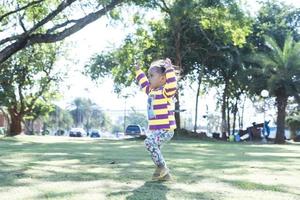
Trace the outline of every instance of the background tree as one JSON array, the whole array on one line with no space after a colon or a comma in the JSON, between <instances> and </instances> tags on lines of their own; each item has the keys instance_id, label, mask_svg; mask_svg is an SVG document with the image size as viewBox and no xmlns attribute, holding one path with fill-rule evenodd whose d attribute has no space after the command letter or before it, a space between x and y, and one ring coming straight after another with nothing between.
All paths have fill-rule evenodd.
<instances>
[{"instance_id":1,"label":"background tree","mask_svg":"<svg viewBox=\"0 0 300 200\"><path fill-rule=\"evenodd\" d=\"M31 113L29 113L24 116L23 123L25 126L25 133L30 135L35 134L34 125L37 119L41 119L42 121L42 118L47 116L53 109L53 104L51 103L51 99L47 98L43 98L45 99L39 99L37 100L33 109ZM44 94L44 96L47 96L47 94Z\"/></svg>"},{"instance_id":2,"label":"background tree","mask_svg":"<svg viewBox=\"0 0 300 200\"><path fill-rule=\"evenodd\" d=\"M255 18L252 29L253 32L247 39L248 48L244 51L247 51L243 54L247 56L254 51L265 52L269 53L269 48L266 44L264 36L266 35L272 38L282 50L286 39L290 34L296 42L300 39L299 29L300 23L300 9L289 6L279 1L274 0L270 0L261 4L261 7L256 18ZM263 81L267 78L263 72L260 68L260 66L256 66L252 64L249 67L248 65L249 77L247 78L248 86L251 86L248 91L250 92L251 96L259 95L261 91L266 88ZM294 93L294 97L300 106L299 91Z\"/></svg>"},{"instance_id":3,"label":"background tree","mask_svg":"<svg viewBox=\"0 0 300 200\"><path fill-rule=\"evenodd\" d=\"M180 67L182 80L185 80L188 74L195 74L199 84L199 89L202 79L202 74L205 75L205 66L214 66L215 54L222 54L221 49L231 49L229 47L242 45L246 41L246 37L250 32L249 27L249 22L239 9L235 1L218 1L214 2L206 1L185 1L179 0L168 4L164 2L158 6L164 14L164 19L147 22L142 21L138 16L136 22L138 27L136 33L128 36L120 47L111 49L107 52L102 52L92 58L90 63L86 68L86 73L94 80L110 74L114 75L113 76L117 92L121 91L122 87L130 86L133 81L135 72L132 64L138 59L144 66L145 71L152 60L165 57L170 57L176 65ZM179 97L177 94L176 97L175 109L180 111ZM177 112L175 116L178 129L180 127L180 116ZM207 20L214 17L215 20ZM157 6L157 3L152 6Z\"/></svg>"},{"instance_id":4,"label":"background tree","mask_svg":"<svg viewBox=\"0 0 300 200\"><path fill-rule=\"evenodd\" d=\"M126 122L129 126L129 124L139 125L144 128L148 127L148 123L147 118L144 114L135 112L130 113L127 117Z\"/></svg>"},{"instance_id":5,"label":"background tree","mask_svg":"<svg viewBox=\"0 0 300 200\"><path fill-rule=\"evenodd\" d=\"M90 115L87 116L89 117L86 121L84 125L85 129L88 131L91 129L100 129L103 131L111 131L112 129L112 122L109 116L110 115L108 115L98 107L92 107L92 110Z\"/></svg>"},{"instance_id":6,"label":"background tree","mask_svg":"<svg viewBox=\"0 0 300 200\"><path fill-rule=\"evenodd\" d=\"M42 102L47 103L56 96L56 89L55 84L59 79L59 75L54 73L53 72L53 64L58 53L57 50L57 46L46 44L33 46L27 48L13 56L5 62L0 65L5 67L0 68L0 84L1 88L0 93L0 104L8 108L7 109L10 117L10 128L9 135L13 136L22 133L22 121L25 115L26 116L32 115L36 106L40 106Z\"/></svg>"},{"instance_id":7,"label":"background tree","mask_svg":"<svg viewBox=\"0 0 300 200\"><path fill-rule=\"evenodd\" d=\"M72 104L74 108L70 111L73 117L75 124L76 127L84 127L88 133L93 127L95 129L110 130L112 125L109 116L104 113L98 106L89 99L83 98L76 98L73 102Z\"/></svg>"},{"instance_id":8,"label":"background tree","mask_svg":"<svg viewBox=\"0 0 300 200\"><path fill-rule=\"evenodd\" d=\"M43 131L51 131L55 132L59 130L68 130L73 126L74 122L72 116L68 110L65 110L56 105L52 107L51 112L50 112L43 117L44 125L43 129L45 130Z\"/></svg>"},{"instance_id":9,"label":"background tree","mask_svg":"<svg viewBox=\"0 0 300 200\"><path fill-rule=\"evenodd\" d=\"M262 73L264 74L266 78L264 82L264 86L269 90L271 95L276 97L277 111L277 122L276 143L284 143L285 139L285 125L286 109L289 97L298 96L299 94L298 88L300 87L300 83L298 81L300 77L300 42L295 42L291 35L287 35L283 48L281 48L277 42L273 38L266 36L265 38L266 44L270 51L268 52L259 52L253 55L249 60L260 65Z\"/></svg>"}]
</instances>

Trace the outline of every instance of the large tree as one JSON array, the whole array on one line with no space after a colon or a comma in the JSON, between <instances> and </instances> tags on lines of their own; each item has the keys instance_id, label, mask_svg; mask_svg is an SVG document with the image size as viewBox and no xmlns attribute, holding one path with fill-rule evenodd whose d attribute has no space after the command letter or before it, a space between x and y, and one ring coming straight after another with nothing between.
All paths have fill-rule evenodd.
<instances>
[{"instance_id":1,"label":"large tree","mask_svg":"<svg viewBox=\"0 0 300 200\"><path fill-rule=\"evenodd\" d=\"M274 0L270 0L263 3L253 24L253 32L247 39L247 43L249 48L246 50L249 54L245 53L245 65L247 65L248 70L247 74L249 75L245 77L245 83L248 89L250 97L256 96L260 96L261 91L264 89L269 89L266 82L269 78L270 74L267 74L265 70L263 70L261 63L249 63L247 62L252 55L249 53L258 52L267 56L276 53L272 50L270 53L270 48L273 49L269 43L270 41L266 42L264 35L270 36L267 38L272 38L271 41L273 47L277 46L277 50L279 54L285 48L284 46L287 38L291 36L295 42L299 41L300 37L299 31L300 23L300 9L290 6L284 4L284 3ZM292 93L296 101L300 106L299 90L298 88L294 88L294 91L299 91ZM276 142L283 142L282 139L284 137L283 132L282 122L281 124L279 124L281 130L280 141L277 140ZM282 59L278 57L277 59ZM282 115L279 117L282 118Z\"/></svg>"},{"instance_id":2,"label":"large tree","mask_svg":"<svg viewBox=\"0 0 300 200\"><path fill-rule=\"evenodd\" d=\"M58 45L42 44L34 46L30 46L11 57L5 62L1 64L0 75L0 104L7 108L10 118L10 128L9 135L13 136L22 133L22 121L25 116L32 116L35 109L43 103L47 104L50 100L54 98L56 94L56 89L55 84L59 79L59 75L53 72L53 66L57 53Z\"/></svg>"},{"instance_id":3,"label":"large tree","mask_svg":"<svg viewBox=\"0 0 300 200\"><path fill-rule=\"evenodd\" d=\"M284 143L285 139L285 125L286 109L289 97L299 96L300 92L299 90L300 86L300 81L299 83L300 75L300 42L295 42L292 36L288 34L282 47L272 38L268 36L265 37L266 45L269 48L269 52L259 52L252 55L248 60L261 66L261 74L264 74L265 80L262 82L264 87L269 90L271 95L276 97L277 111L277 122L276 143Z\"/></svg>"}]
</instances>

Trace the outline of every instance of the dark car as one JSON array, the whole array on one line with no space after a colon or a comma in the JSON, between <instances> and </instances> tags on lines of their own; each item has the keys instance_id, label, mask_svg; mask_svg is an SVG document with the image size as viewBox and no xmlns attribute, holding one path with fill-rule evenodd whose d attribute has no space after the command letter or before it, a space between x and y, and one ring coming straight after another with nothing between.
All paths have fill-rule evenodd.
<instances>
[{"instance_id":1,"label":"dark car","mask_svg":"<svg viewBox=\"0 0 300 200\"><path fill-rule=\"evenodd\" d=\"M144 133L142 129L139 125L128 125L125 131L125 135L134 136L140 136L144 135Z\"/></svg>"},{"instance_id":2,"label":"dark car","mask_svg":"<svg viewBox=\"0 0 300 200\"><path fill-rule=\"evenodd\" d=\"M90 133L90 137L93 138L100 138L100 134L98 130L92 130Z\"/></svg>"},{"instance_id":3,"label":"dark car","mask_svg":"<svg viewBox=\"0 0 300 200\"><path fill-rule=\"evenodd\" d=\"M65 131L60 129L58 130L53 134L56 136L63 136L65 133Z\"/></svg>"}]
</instances>

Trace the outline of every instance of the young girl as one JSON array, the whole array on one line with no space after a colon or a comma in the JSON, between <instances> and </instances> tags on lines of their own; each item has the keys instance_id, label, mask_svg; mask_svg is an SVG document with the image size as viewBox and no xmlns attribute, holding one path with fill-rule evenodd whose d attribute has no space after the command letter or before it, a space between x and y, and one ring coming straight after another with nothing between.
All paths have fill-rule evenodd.
<instances>
[{"instance_id":1,"label":"young girl","mask_svg":"<svg viewBox=\"0 0 300 200\"><path fill-rule=\"evenodd\" d=\"M136 78L143 91L148 95L148 102L147 107L150 133L145 140L145 145L147 149L150 153L153 161L156 166L156 169L153 175L152 180L170 180L171 178L170 171L167 166L161 151L162 144L168 141L173 137L176 126L175 119L173 110L171 112L172 106L172 98L175 94L177 89L177 82L174 69L170 60L168 58L165 60L160 60L152 63L148 71L149 81L143 72L137 64L136 69Z\"/></svg>"}]
</instances>

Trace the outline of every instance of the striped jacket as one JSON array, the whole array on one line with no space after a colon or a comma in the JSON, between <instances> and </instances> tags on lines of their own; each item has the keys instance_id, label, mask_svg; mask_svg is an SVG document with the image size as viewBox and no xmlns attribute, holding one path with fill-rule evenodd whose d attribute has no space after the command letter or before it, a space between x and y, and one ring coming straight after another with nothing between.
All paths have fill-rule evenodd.
<instances>
[{"instance_id":1,"label":"striped jacket","mask_svg":"<svg viewBox=\"0 0 300 200\"><path fill-rule=\"evenodd\" d=\"M171 68L166 71L166 84L156 89L151 89L150 84L146 76L142 70L138 70L136 73L136 78L141 88L148 96L148 102L147 106L149 125L149 130L174 130L176 127L174 112L170 110L172 110L172 98L175 94L177 89L177 82L175 74L174 69Z\"/></svg>"}]
</instances>

